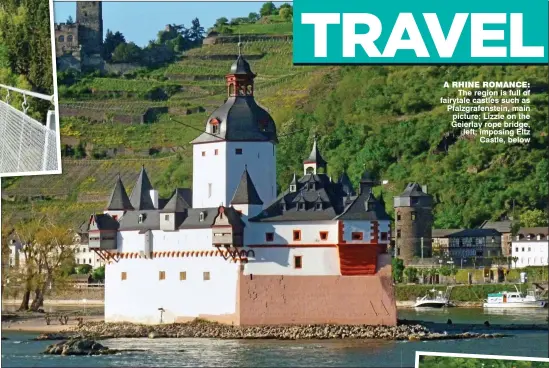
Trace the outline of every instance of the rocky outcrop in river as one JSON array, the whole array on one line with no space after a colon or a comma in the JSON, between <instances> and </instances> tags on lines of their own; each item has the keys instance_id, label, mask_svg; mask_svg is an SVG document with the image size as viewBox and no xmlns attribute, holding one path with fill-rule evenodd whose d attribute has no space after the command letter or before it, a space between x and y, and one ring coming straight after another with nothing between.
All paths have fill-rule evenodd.
<instances>
[{"instance_id":1,"label":"rocky outcrop in river","mask_svg":"<svg viewBox=\"0 0 549 368\"><path fill-rule=\"evenodd\" d=\"M147 325L128 323L116 323L88 322L77 328L64 332L65 336L99 339L114 338L212 338L229 339L274 339L287 340L310 339L342 339L346 338L359 339L417 340L452 339L502 337L502 334L463 333L453 334L434 332L419 324L408 324L396 326L336 325L273 326L234 326L197 320L192 322L156 325ZM48 339L48 334L42 334L39 339ZM53 335L52 338L59 338L59 335Z\"/></svg>"},{"instance_id":2,"label":"rocky outcrop in river","mask_svg":"<svg viewBox=\"0 0 549 368\"><path fill-rule=\"evenodd\" d=\"M103 355L114 354L119 351L115 349L110 349L100 344L93 340L75 338L55 344L49 345L44 352L44 354L59 355Z\"/></svg>"}]
</instances>

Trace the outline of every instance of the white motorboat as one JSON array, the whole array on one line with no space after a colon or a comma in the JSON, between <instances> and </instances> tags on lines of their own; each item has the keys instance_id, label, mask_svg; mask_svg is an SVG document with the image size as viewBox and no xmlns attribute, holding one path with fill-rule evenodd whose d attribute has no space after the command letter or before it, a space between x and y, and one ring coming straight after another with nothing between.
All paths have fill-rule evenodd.
<instances>
[{"instance_id":1,"label":"white motorboat","mask_svg":"<svg viewBox=\"0 0 549 368\"><path fill-rule=\"evenodd\" d=\"M488 294L488 298L483 303L484 308L542 308L547 307L548 301L539 297L539 294L533 290L529 290L527 294L522 293L515 285L516 291L510 292L506 291Z\"/></svg>"},{"instance_id":2,"label":"white motorboat","mask_svg":"<svg viewBox=\"0 0 549 368\"><path fill-rule=\"evenodd\" d=\"M448 288L444 294L441 290L432 289L424 296L420 298L418 297L414 306L416 308L441 308L446 307L451 305L449 301L449 292L450 288Z\"/></svg>"}]
</instances>

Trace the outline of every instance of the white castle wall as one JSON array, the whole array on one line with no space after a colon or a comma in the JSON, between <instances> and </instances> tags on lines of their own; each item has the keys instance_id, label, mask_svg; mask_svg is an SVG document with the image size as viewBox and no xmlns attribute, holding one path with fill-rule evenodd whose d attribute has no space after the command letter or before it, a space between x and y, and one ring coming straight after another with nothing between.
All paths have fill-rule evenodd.
<instances>
[{"instance_id":1,"label":"white castle wall","mask_svg":"<svg viewBox=\"0 0 549 368\"><path fill-rule=\"evenodd\" d=\"M228 206L235 192L246 165L251 178L264 204L270 203L276 196L276 151L273 144L269 142L217 142L215 143L194 144L193 149L193 208L200 208L217 207L222 204ZM236 149L242 149L242 154L236 155ZM211 183L211 197L209 192ZM218 154L214 155L217 148Z\"/></svg>"},{"instance_id":2,"label":"white castle wall","mask_svg":"<svg viewBox=\"0 0 549 368\"><path fill-rule=\"evenodd\" d=\"M265 246L264 248L258 247L252 248L256 256L245 265L244 275L289 275L312 276L340 275L339 258L338 249L336 246L326 247L271 247ZM297 270L294 266L294 256L301 256L302 264L302 268Z\"/></svg>"},{"instance_id":3,"label":"white castle wall","mask_svg":"<svg viewBox=\"0 0 549 368\"><path fill-rule=\"evenodd\" d=\"M253 245L286 244L284 245L323 244L337 244L338 240L338 229L337 222L333 221L322 221L314 222L308 221L306 222L249 222L245 230L245 235L244 244L248 246ZM301 241L293 241L293 230L301 230ZM274 240L271 242L266 242L266 232L274 233ZM328 236L327 240L320 240L320 231L328 231Z\"/></svg>"},{"instance_id":4,"label":"white castle wall","mask_svg":"<svg viewBox=\"0 0 549 368\"><path fill-rule=\"evenodd\" d=\"M182 251L205 250L215 250L212 244L212 228L204 229L193 229L174 231L152 230L152 247L151 251L155 252L162 251ZM137 252L145 250L145 234L140 234L139 231L118 231L118 248L119 252Z\"/></svg>"},{"instance_id":5,"label":"white castle wall","mask_svg":"<svg viewBox=\"0 0 549 368\"><path fill-rule=\"evenodd\" d=\"M236 294L239 265L219 257L194 257L143 259L122 259L107 266L105 284L105 318L106 322L127 321L142 323L160 323L160 308L164 309L163 322L169 323L174 322L177 317L197 317L201 315L221 316L236 313ZM165 271L165 280L159 280L159 271ZM180 280L180 272L186 272L186 280ZM204 272L209 272L211 280L204 280ZM126 272L126 280L122 280L121 276L122 272Z\"/></svg>"}]
</instances>

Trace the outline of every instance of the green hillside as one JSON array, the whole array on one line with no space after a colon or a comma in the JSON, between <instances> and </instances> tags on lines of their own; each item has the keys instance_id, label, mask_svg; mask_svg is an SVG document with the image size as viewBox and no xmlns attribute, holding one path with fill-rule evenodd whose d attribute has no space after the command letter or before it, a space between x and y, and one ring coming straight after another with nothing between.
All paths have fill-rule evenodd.
<instances>
[{"instance_id":1,"label":"green hillside","mask_svg":"<svg viewBox=\"0 0 549 368\"><path fill-rule=\"evenodd\" d=\"M435 220L437 227L470 227L511 212L513 204L516 216L526 210L546 207L548 164L546 156L547 138L547 66L298 66L292 66L292 43L274 36L272 40L244 41L243 51L256 75L255 97L272 115L277 123L280 139L277 155L280 187L284 189L294 171L301 173L303 159L310 151L313 134L317 133L322 151L329 164L328 172L335 178L345 169L356 183L365 167L390 183L380 188L390 209L392 196L402 190L406 182L417 181L426 184L437 200ZM177 187L190 186L192 169L190 141L203 129L208 113L223 103L226 93L224 78L238 52L236 43L221 43L192 49L183 53L177 61L159 68L138 70L124 76L106 75L89 75L60 85L60 106L83 114L61 118L61 129L65 152L71 152L64 162L62 175L27 178L3 182L2 194L11 200L3 203L4 212L16 211L22 213L31 206L36 209L62 212L67 207L72 221L80 220L92 210L101 210L119 170L126 185L131 187L142 163L149 170L151 179L164 196ZM456 139L457 131L450 127L449 115L439 104L440 97L448 94L442 83L454 80L528 80L532 85L532 142L527 145L484 145L468 140ZM148 124L123 124L124 117L142 114L150 108L165 108ZM273 24L252 24L255 34L273 34ZM96 112L105 115L99 119L88 118Z\"/></svg>"}]
</instances>

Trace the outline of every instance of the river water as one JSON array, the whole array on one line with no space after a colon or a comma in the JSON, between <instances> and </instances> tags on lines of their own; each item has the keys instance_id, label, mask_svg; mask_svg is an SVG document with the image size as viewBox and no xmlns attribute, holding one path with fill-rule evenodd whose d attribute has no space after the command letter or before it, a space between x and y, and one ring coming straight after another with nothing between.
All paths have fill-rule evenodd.
<instances>
[{"instance_id":1,"label":"river water","mask_svg":"<svg viewBox=\"0 0 549 368\"><path fill-rule=\"evenodd\" d=\"M254 366L287 367L303 366L348 367L414 367L415 351L426 351L544 357L549 356L548 339L549 335L547 331L510 331L511 337L496 339L482 339L447 341L402 342L371 340L325 340L291 341L263 340L171 339L112 339L101 342L111 348L131 348L146 349L145 352L124 353L111 356L89 357L69 357L47 356L39 354L51 341L28 341L37 334L10 332L2 334L10 339L2 342L2 367L144 367L188 367L213 366L250 367ZM487 313L481 309L452 308L447 310L418 311L411 309L399 310L399 318L438 322L445 322L449 317L455 323L482 323L487 320L491 323L540 324L546 323L548 310L502 312L498 313Z\"/></svg>"}]
</instances>

